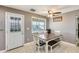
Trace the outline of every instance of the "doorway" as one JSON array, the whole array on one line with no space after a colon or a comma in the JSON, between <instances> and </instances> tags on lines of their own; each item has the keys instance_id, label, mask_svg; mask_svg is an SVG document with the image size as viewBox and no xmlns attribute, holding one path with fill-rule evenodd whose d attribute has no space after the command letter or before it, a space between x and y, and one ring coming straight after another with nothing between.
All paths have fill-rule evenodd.
<instances>
[{"instance_id":1,"label":"doorway","mask_svg":"<svg viewBox=\"0 0 79 59\"><path fill-rule=\"evenodd\" d=\"M77 42L76 43L78 47L79 45L79 17L77 15L76 20L76 40Z\"/></svg>"},{"instance_id":2,"label":"doorway","mask_svg":"<svg viewBox=\"0 0 79 59\"><path fill-rule=\"evenodd\" d=\"M6 50L8 50L18 47L22 46L24 43L24 15L14 13L6 12L5 15L5 32L6 46Z\"/></svg>"}]
</instances>

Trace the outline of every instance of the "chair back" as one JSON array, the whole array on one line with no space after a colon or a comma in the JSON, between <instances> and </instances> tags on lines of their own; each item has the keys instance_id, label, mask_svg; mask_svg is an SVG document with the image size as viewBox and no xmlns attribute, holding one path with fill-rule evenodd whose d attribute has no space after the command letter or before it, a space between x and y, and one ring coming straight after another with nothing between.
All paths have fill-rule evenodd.
<instances>
[{"instance_id":1,"label":"chair back","mask_svg":"<svg viewBox=\"0 0 79 59\"><path fill-rule=\"evenodd\" d=\"M34 44L40 45L39 44L39 39L38 35L40 34L37 33L33 33L32 37L33 35Z\"/></svg>"}]
</instances>

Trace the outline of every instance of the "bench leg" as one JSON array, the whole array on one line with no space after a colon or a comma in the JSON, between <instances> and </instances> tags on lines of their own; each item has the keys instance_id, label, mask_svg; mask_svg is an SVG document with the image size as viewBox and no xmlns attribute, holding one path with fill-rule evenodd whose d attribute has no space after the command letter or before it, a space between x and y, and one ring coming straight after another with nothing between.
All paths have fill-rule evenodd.
<instances>
[{"instance_id":1,"label":"bench leg","mask_svg":"<svg viewBox=\"0 0 79 59\"><path fill-rule=\"evenodd\" d=\"M51 49L51 54L52 52L52 46L50 47Z\"/></svg>"}]
</instances>

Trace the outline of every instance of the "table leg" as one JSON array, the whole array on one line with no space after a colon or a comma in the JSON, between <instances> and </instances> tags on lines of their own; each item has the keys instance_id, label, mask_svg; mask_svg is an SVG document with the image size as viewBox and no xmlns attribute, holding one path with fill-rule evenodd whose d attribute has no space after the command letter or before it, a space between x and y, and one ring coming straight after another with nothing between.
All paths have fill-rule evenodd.
<instances>
[{"instance_id":1,"label":"table leg","mask_svg":"<svg viewBox=\"0 0 79 59\"><path fill-rule=\"evenodd\" d=\"M45 48L47 54L48 52L48 44L46 42L46 47Z\"/></svg>"}]
</instances>

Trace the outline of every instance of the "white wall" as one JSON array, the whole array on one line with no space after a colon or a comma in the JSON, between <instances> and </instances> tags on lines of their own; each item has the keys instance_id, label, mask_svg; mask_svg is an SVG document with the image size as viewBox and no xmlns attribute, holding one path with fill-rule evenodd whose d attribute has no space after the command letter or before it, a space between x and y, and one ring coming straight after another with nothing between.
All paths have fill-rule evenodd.
<instances>
[{"instance_id":1,"label":"white wall","mask_svg":"<svg viewBox=\"0 0 79 59\"><path fill-rule=\"evenodd\" d=\"M53 19L50 19L49 22L49 27L53 30L61 31L62 35L63 33L64 39L63 40L68 42L75 43L76 43L76 16L79 16L79 10L75 11L74 11L63 14L63 18L62 22L53 22Z\"/></svg>"}]
</instances>

